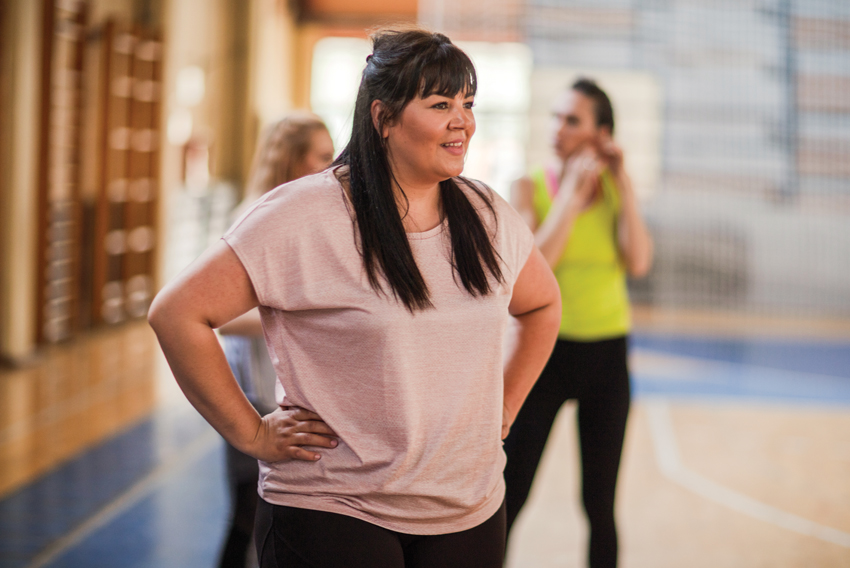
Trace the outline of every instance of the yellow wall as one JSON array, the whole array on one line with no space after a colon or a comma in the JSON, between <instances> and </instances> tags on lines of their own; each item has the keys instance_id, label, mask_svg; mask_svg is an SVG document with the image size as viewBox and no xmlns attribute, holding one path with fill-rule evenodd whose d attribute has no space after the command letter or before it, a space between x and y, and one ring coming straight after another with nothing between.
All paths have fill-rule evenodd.
<instances>
[{"instance_id":1,"label":"yellow wall","mask_svg":"<svg viewBox=\"0 0 850 568\"><path fill-rule=\"evenodd\" d=\"M4 6L0 71L3 75L2 88L0 159L0 195L3 201L0 207L0 240L4 265L0 271L0 357L15 362L25 359L32 353L34 332L36 236L34 230L36 220L37 154L39 114L39 72L41 60L41 40L42 10L40 1L26 0L8 0Z\"/></svg>"}]
</instances>

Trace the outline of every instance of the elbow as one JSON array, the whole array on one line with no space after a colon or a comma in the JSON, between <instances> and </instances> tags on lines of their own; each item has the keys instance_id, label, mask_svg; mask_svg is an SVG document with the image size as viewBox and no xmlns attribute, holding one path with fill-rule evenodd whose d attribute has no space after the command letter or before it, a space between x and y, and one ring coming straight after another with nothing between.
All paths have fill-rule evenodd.
<instances>
[{"instance_id":1,"label":"elbow","mask_svg":"<svg viewBox=\"0 0 850 568\"><path fill-rule=\"evenodd\" d=\"M551 339L554 342L557 338L560 331L562 318L562 312L560 300L558 300L553 309L552 314L548 321Z\"/></svg>"},{"instance_id":2,"label":"elbow","mask_svg":"<svg viewBox=\"0 0 850 568\"><path fill-rule=\"evenodd\" d=\"M636 279L643 278L648 275L653 265L654 249L652 241L650 241L641 250L635 251L636 253L626 257L626 270L629 277Z\"/></svg>"},{"instance_id":3,"label":"elbow","mask_svg":"<svg viewBox=\"0 0 850 568\"><path fill-rule=\"evenodd\" d=\"M148 310L147 317L148 324L156 331L160 329L165 319L166 319L167 305L162 290L160 293L156 295Z\"/></svg>"},{"instance_id":4,"label":"elbow","mask_svg":"<svg viewBox=\"0 0 850 568\"><path fill-rule=\"evenodd\" d=\"M556 285L550 301L548 305L546 323L547 328L551 333L553 337L557 337L560 330L562 315L562 302L560 290Z\"/></svg>"},{"instance_id":5,"label":"elbow","mask_svg":"<svg viewBox=\"0 0 850 568\"><path fill-rule=\"evenodd\" d=\"M643 261L630 263L627 267L627 271L628 275L632 278L638 279L643 278L648 275L651 269L651 263L648 259Z\"/></svg>"}]
</instances>

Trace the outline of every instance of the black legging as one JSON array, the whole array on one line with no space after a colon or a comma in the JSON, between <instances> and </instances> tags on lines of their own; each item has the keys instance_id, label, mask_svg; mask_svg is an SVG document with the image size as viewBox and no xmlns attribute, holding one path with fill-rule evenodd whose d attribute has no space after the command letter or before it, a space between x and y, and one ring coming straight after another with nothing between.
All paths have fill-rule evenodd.
<instances>
[{"instance_id":1,"label":"black legging","mask_svg":"<svg viewBox=\"0 0 850 568\"><path fill-rule=\"evenodd\" d=\"M627 417L630 403L630 384L626 358L627 352L627 337L591 342L558 340L549 361L518 415L505 442L507 461L505 476L507 487L506 501L508 532L526 500L542 453L555 417L566 400L578 400L578 418L582 471L582 497L590 528L590 538L588 556L590 568L611 568L616 566L618 549L614 510L615 491Z\"/></svg>"},{"instance_id":2,"label":"black legging","mask_svg":"<svg viewBox=\"0 0 850 568\"><path fill-rule=\"evenodd\" d=\"M260 567L265 568L500 568L504 554L505 540L505 508L504 503L490 519L468 530L448 534L420 536L395 532L347 515L274 505L260 499L258 503L255 536Z\"/></svg>"}]
</instances>

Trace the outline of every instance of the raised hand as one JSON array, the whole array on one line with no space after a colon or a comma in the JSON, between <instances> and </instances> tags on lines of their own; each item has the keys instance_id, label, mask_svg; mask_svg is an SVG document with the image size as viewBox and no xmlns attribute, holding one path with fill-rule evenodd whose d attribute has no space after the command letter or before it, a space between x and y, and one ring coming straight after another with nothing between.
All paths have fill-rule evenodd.
<instances>
[{"instance_id":1,"label":"raised hand","mask_svg":"<svg viewBox=\"0 0 850 568\"><path fill-rule=\"evenodd\" d=\"M559 191L558 199L570 199L569 208L579 213L587 209L593 203L599 183L599 176L604 165L595 148L589 147L568 160L565 166L565 171Z\"/></svg>"}]
</instances>

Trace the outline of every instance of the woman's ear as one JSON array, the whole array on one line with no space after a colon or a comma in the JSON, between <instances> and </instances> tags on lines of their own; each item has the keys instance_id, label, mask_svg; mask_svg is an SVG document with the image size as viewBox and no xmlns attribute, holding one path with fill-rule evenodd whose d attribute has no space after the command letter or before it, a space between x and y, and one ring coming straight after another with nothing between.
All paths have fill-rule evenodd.
<instances>
[{"instance_id":1,"label":"woman's ear","mask_svg":"<svg viewBox=\"0 0 850 568\"><path fill-rule=\"evenodd\" d=\"M382 139L387 138L389 126L382 120L382 116L386 109L386 107L382 101L378 100L374 100L371 105L370 111L374 128L378 131Z\"/></svg>"}]
</instances>

